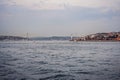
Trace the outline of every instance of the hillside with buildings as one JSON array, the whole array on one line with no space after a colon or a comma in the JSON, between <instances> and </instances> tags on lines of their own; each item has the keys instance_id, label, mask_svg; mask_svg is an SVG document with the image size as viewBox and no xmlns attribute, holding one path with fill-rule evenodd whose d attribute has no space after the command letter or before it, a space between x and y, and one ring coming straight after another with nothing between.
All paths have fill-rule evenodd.
<instances>
[{"instance_id":1,"label":"hillside with buildings","mask_svg":"<svg viewBox=\"0 0 120 80\"><path fill-rule=\"evenodd\" d=\"M70 41L120 41L120 32L111 32L107 33L99 33L87 35L83 37L72 38Z\"/></svg>"}]
</instances>

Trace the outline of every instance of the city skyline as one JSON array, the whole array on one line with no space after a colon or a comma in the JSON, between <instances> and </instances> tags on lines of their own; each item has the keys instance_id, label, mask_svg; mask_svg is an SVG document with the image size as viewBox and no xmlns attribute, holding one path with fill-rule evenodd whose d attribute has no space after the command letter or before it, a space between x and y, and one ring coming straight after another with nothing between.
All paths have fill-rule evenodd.
<instances>
[{"instance_id":1,"label":"city skyline","mask_svg":"<svg viewBox=\"0 0 120 80\"><path fill-rule=\"evenodd\" d=\"M25 36L27 32L28 34L29 32L29 36L33 37L42 36L68 36L72 34L77 35L83 35L95 33L104 32L111 32L120 31L120 4L119 6L120 2L119 0L103 0L105 1L97 0L52 0L0 0L0 35L10 35Z\"/></svg>"}]
</instances>

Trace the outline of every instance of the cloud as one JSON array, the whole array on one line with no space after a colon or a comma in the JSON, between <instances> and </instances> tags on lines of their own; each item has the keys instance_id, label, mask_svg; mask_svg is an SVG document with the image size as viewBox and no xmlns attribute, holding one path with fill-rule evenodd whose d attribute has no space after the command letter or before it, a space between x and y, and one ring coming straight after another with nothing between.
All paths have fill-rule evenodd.
<instances>
[{"instance_id":1,"label":"cloud","mask_svg":"<svg viewBox=\"0 0 120 80\"><path fill-rule=\"evenodd\" d=\"M96 8L100 9L104 12L109 10L116 11L120 11L120 7L119 3L120 5L120 0L1 0L1 2L7 5L13 5L25 7L29 9L41 10L45 10L58 9L65 9L66 7L69 8L74 7L89 8Z\"/></svg>"}]
</instances>

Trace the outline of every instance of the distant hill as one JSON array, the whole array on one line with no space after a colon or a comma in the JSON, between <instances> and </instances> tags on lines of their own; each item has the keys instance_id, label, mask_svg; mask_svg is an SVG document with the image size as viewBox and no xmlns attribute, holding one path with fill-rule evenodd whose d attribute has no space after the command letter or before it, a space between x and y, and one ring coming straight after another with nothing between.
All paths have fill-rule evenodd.
<instances>
[{"instance_id":1,"label":"distant hill","mask_svg":"<svg viewBox=\"0 0 120 80\"><path fill-rule=\"evenodd\" d=\"M5 36L1 35L0 37L0 41L7 40L26 40L28 39L23 37L17 36Z\"/></svg>"},{"instance_id":2,"label":"distant hill","mask_svg":"<svg viewBox=\"0 0 120 80\"><path fill-rule=\"evenodd\" d=\"M65 36L53 36L51 37L40 37L30 38L33 40L70 40L70 37L68 36L63 37Z\"/></svg>"}]
</instances>

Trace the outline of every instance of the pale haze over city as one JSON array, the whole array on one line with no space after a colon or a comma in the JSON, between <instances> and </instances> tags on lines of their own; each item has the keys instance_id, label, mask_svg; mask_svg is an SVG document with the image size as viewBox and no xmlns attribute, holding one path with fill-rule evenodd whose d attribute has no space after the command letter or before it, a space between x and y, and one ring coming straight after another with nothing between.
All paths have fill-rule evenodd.
<instances>
[{"instance_id":1,"label":"pale haze over city","mask_svg":"<svg viewBox=\"0 0 120 80\"><path fill-rule=\"evenodd\" d=\"M0 35L10 35L25 36L27 32L31 37L42 36L68 36L72 34L77 35L83 35L100 32L109 32L120 31L120 0L0 0Z\"/></svg>"}]
</instances>

